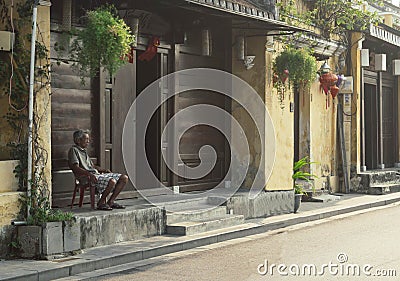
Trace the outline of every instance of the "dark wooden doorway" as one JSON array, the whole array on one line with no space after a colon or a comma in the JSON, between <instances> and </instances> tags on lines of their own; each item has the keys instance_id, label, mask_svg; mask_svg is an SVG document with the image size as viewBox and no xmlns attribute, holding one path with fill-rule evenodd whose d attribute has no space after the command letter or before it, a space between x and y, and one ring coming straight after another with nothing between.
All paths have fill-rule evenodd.
<instances>
[{"instance_id":1,"label":"dark wooden doorway","mask_svg":"<svg viewBox=\"0 0 400 281\"><path fill-rule=\"evenodd\" d=\"M366 126L365 127L365 154L366 160L365 162L368 169L376 169L378 166L378 107L377 109L378 101L378 97L377 92L376 85L366 84L364 86L364 91L365 107L364 114Z\"/></svg>"},{"instance_id":2,"label":"dark wooden doorway","mask_svg":"<svg viewBox=\"0 0 400 281\"><path fill-rule=\"evenodd\" d=\"M394 93L393 84L388 81L391 84L387 84L384 82L382 89L383 111L382 111L383 145L384 149L383 156L385 167L394 167L396 160L397 142L396 138L397 134L397 126L396 124L397 116L396 112L397 104Z\"/></svg>"},{"instance_id":3,"label":"dark wooden doorway","mask_svg":"<svg viewBox=\"0 0 400 281\"><path fill-rule=\"evenodd\" d=\"M171 186L169 171L166 166L162 156L162 150L167 149L168 145L167 141L161 139L163 130L167 121L168 113L168 107L167 102L163 102L153 115L147 128L145 134L145 148L147 160L154 174L161 183L165 186ZM136 76L136 96L137 98L146 87L158 79L168 74L169 68L168 49L159 49L157 54L151 61L141 61L137 59L136 64L137 73ZM148 181L140 178L142 167L140 163L136 163L136 173L137 177L136 182L139 186L140 189L157 188L159 187ZM161 104L161 100L165 100L163 96L167 94L163 89L160 88L157 96L157 102ZM136 123L145 122L141 119L140 108L137 109ZM143 51L139 50L136 57L139 57ZM137 147L136 149L141 149Z\"/></svg>"},{"instance_id":4,"label":"dark wooden doorway","mask_svg":"<svg viewBox=\"0 0 400 281\"><path fill-rule=\"evenodd\" d=\"M300 158L300 94L297 87L296 87L294 91L294 118L294 162L298 161Z\"/></svg>"},{"instance_id":5,"label":"dark wooden doorway","mask_svg":"<svg viewBox=\"0 0 400 281\"><path fill-rule=\"evenodd\" d=\"M178 163L178 170L185 171L186 167L195 167L200 165L199 151L202 146L211 145L216 153L216 162L211 172L202 178L194 179L190 179L182 177L178 177L177 183L181 192L185 192L199 190L205 190L213 188L219 184L225 176L229 167L230 151L226 149L229 145L223 134L215 128L205 125L198 125L191 128L185 132L180 140L179 147L179 153L182 161ZM182 92L178 95L175 109L176 113L190 106L201 104L206 104L215 106L229 111L227 98L222 94L201 89ZM224 55L217 53L213 56L204 56L198 55L193 49L181 47L179 55L179 61L178 70L200 67L206 67L216 69L222 69L226 68ZM184 86L186 82L183 79L179 81L178 87ZM185 124L176 124L178 131L182 130L180 126L185 126ZM226 127L230 126L229 122L226 122ZM216 53L223 50L215 50Z\"/></svg>"},{"instance_id":6,"label":"dark wooden doorway","mask_svg":"<svg viewBox=\"0 0 400 281\"><path fill-rule=\"evenodd\" d=\"M371 71L364 71L364 104L365 132L365 163L368 169L375 169L380 168L379 164L384 164L385 168L393 167L397 160L396 156L398 151L397 146L397 98L394 93L395 87L394 79L390 74L384 73L379 74ZM380 159L381 151L381 146L383 150L382 153L382 160Z\"/></svg>"}]
</instances>

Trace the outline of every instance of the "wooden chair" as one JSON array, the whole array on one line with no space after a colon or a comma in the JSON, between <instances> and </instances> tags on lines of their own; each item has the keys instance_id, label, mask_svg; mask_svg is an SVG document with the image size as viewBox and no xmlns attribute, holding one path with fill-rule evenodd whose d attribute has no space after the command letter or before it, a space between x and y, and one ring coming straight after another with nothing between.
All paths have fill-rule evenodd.
<instances>
[{"instance_id":1,"label":"wooden chair","mask_svg":"<svg viewBox=\"0 0 400 281\"><path fill-rule=\"evenodd\" d=\"M90 177L91 176L82 175L78 175L74 174L75 178L75 186L72 198L71 205L71 210L73 207L76 195L79 189L79 193L80 195L79 202L79 207L82 207L83 203L84 196L85 190L89 190L90 192L90 198L91 208L95 210L95 200L96 202L95 195L95 187L92 183Z\"/></svg>"}]
</instances>

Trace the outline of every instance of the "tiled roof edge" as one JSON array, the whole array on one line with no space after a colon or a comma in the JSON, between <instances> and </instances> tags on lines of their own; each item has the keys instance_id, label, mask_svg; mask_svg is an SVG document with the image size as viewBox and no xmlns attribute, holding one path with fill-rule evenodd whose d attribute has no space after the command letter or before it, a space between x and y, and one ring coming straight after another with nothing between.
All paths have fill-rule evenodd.
<instances>
[{"instance_id":1,"label":"tiled roof edge","mask_svg":"<svg viewBox=\"0 0 400 281\"><path fill-rule=\"evenodd\" d=\"M258 8L248 6L244 4L235 2L236 1L222 0L186 0L189 2L196 2L221 9L224 10L241 14L250 15L254 17L259 17L263 19L272 19L277 20L274 14L268 11L263 10Z\"/></svg>"}]
</instances>

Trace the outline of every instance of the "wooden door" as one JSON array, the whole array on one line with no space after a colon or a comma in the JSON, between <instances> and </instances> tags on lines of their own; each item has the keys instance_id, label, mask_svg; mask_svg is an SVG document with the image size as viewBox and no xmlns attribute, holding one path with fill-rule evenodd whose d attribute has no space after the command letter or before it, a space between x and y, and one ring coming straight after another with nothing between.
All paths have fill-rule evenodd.
<instances>
[{"instance_id":1,"label":"wooden door","mask_svg":"<svg viewBox=\"0 0 400 281\"><path fill-rule=\"evenodd\" d=\"M381 146L383 151L383 157L382 161L386 168L393 167L395 162L397 162L396 156L397 154L397 109L397 99L393 92L395 87L393 78L390 74L384 73L378 74L371 71L364 71L364 96L365 102L364 106L365 130L365 157L367 169L378 169L380 163ZM380 126L382 126L382 139L380 139ZM379 104L382 100L382 105Z\"/></svg>"},{"instance_id":2,"label":"wooden door","mask_svg":"<svg viewBox=\"0 0 400 281\"><path fill-rule=\"evenodd\" d=\"M179 154L182 161L177 163L179 171L184 174L186 167L195 167L200 164L199 151L202 146L207 145L211 145L216 152L217 156L216 164L210 173L199 179L190 179L183 177L178 177L177 184L182 192L197 190L203 190L215 187L225 176L228 165L225 163L227 158L231 159L225 148L229 146L223 134L216 129L205 125L198 125L187 130L179 141ZM175 115L182 109L198 104L210 104L225 109L227 105L226 97L219 93L203 90L190 90L179 94L176 98ZM179 70L200 67L205 67L217 69L224 69L225 64L223 56L208 57L194 54L182 48L179 54ZM175 124L177 131L181 131L183 124ZM180 82L183 86L186 81L178 80L177 88L181 87Z\"/></svg>"},{"instance_id":3,"label":"wooden door","mask_svg":"<svg viewBox=\"0 0 400 281\"><path fill-rule=\"evenodd\" d=\"M157 103L162 105L156 111L150 120L149 125L141 130L141 126L136 126L137 143L136 144L136 152L144 144L140 142L140 137L145 133L145 144L146 160L149 164L153 173L160 182L165 186L171 186L171 177L164 160L162 156L162 150L166 151L169 147L168 142L168 135L162 135L162 133L168 118L170 108L166 97L168 93L167 87L163 88L159 87L155 96ZM143 61L137 60L136 89L136 97L142 94L146 94L146 92L141 93L146 87L163 76L167 75L169 71L169 49L159 48L156 56L151 61ZM137 177L135 181L140 189L157 189L161 185L157 182L152 182L147 178L142 178L144 166L140 163L141 159L136 159L136 173ZM142 118L141 110L147 110L142 108L136 108L136 123L139 124L146 122ZM140 56L143 51L138 51L136 56Z\"/></svg>"},{"instance_id":4,"label":"wooden door","mask_svg":"<svg viewBox=\"0 0 400 281\"><path fill-rule=\"evenodd\" d=\"M367 169L376 169L378 166L378 104L378 100L377 89L376 85L370 84L365 84L364 89L365 108L364 112L365 122L365 151L366 163Z\"/></svg>"},{"instance_id":5,"label":"wooden door","mask_svg":"<svg viewBox=\"0 0 400 281\"><path fill-rule=\"evenodd\" d=\"M397 127L396 122L397 116L396 112L397 104L394 93L393 84L393 80L386 76L384 76L382 80L382 103L383 101L382 110L382 124L383 136L382 134L383 142L383 160L386 167L393 167L396 160L397 142L396 138L397 132Z\"/></svg>"}]
</instances>

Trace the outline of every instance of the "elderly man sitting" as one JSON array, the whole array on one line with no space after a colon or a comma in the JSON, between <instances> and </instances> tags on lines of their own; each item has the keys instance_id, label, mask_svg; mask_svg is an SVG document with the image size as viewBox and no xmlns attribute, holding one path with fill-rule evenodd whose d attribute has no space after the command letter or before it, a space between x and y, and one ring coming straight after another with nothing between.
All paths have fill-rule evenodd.
<instances>
[{"instance_id":1,"label":"elderly man sitting","mask_svg":"<svg viewBox=\"0 0 400 281\"><path fill-rule=\"evenodd\" d=\"M123 209L126 207L115 202L116 198L123 189L128 180L128 176L117 173L112 173L110 170L104 169L94 165L90 159L86 149L90 141L89 131L78 130L73 133L73 137L75 145L71 147L68 153L68 159L69 165L73 172L77 177L82 176L88 176L95 185L96 192L102 195L97 205L97 209L102 210ZM113 192L108 201L106 201L108 195Z\"/></svg>"}]
</instances>

